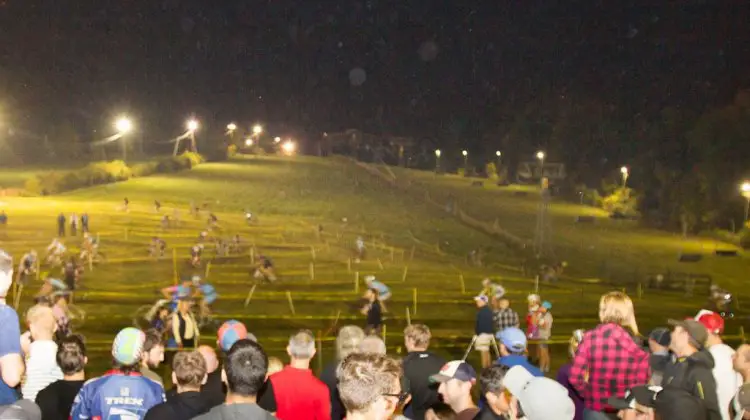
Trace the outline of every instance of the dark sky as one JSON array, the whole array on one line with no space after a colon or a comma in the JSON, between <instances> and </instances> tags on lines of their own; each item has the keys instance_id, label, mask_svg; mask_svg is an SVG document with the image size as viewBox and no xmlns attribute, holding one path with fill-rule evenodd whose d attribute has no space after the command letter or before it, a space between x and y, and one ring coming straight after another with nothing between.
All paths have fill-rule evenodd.
<instances>
[{"instance_id":1,"label":"dark sky","mask_svg":"<svg viewBox=\"0 0 750 420\"><path fill-rule=\"evenodd\" d=\"M747 86L750 75L750 1L680 1L432 0L265 0L0 0L0 102L20 125L48 131L32 121L72 120L96 129L111 120L111 116L127 110L153 133L177 132L188 115L194 113L207 123L222 127L231 120L247 124L260 120L278 131L287 130L316 135L321 131L353 128L426 138L443 137L449 133L476 136L519 107L546 95L571 93L605 100L634 113L676 104L699 107L729 98L741 86Z\"/></svg>"}]
</instances>

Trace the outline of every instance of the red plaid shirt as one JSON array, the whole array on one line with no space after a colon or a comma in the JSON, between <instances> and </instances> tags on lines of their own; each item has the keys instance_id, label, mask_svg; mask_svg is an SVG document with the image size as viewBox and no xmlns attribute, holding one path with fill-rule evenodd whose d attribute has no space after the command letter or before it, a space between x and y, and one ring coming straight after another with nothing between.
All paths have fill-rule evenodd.
<instances>
[{"instance_id":1,"label":"red plaid shirt","mask_svg":"<svg viewBox=\"0 0 750 420\"><path fill-rule=\"evenodd\" d=\"M611 323L598 325L595 329L586 332L575 356L570 374L570 382L583 398L585 407L595 411L616 411L606 403L609 397L623 397L626 391L634 386L647 384L650 377L650 372L648 360L648 353L638 345L627 331L618 325Z\"/></svg>"}]
</instances>

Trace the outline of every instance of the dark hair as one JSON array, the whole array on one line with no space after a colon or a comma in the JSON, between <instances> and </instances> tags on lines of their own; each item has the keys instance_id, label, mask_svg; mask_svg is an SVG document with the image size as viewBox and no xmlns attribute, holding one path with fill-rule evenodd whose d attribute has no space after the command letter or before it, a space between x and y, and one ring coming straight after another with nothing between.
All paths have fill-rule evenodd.
<instances>
[{"instance_id":1,"label":"dark hair","mask_svg":"<svg viewBox=\"0 0 750 420\"><path fill-rule=\"evenodd\" d=\"M83 371L85 366L86 350L83 337L77 334L73 334L64 338L59 342L56 357L56 361L64 375L71 375Z\"/></svg>"},{"instance_id":2,"label":"dark hair","mask_svg":"<svg viewBox=\"0 0 750 420\"><path fill-rule=\"evenodd\" d=\"M498 395L502 393L505 389L502 384L505 375L508 370L508 368L504 366L492 366L482 370L480 374L479 381L480 382L482 395L489 392L490 393Z\"/></svg>"},{"instance_id":3,"label":"dark hair","mask_svg":"<svg viewBox=\"0 0 750 420\"><path fill-rule=\"evenodd\" d=\"M162 336L160 332L154 329L151 329L145 332L145 338L143 346L143 353L147 353L157 346L162 345Z\"/></svg>"},{"instance_id":4,"label":"dark hair","mask_svg":"<svg viewBox=\"0 0 750 420\"><path fill-rule=\"evenodd\" d=\"M252 340L246 339L240 339L231 348L227 354L226 360L224 368L226 375L228 388L231 393L243 396L257 396L265 381L268 364L268 358L261 346Z\"/></svg>"}]
</instances>

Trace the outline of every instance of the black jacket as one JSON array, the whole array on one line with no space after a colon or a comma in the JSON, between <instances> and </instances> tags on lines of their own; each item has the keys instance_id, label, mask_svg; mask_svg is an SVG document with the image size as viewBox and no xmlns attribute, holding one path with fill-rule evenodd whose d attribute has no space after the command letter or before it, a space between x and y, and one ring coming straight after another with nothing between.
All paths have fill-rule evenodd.
<instances>
[{"instance_id":1,"label":"black jacket","mask_svg":"<svg viewBox=\"0 0 750 420\"><path fill-rule=\"evenodd\" d=\"M433 405L439 402L440 400L437 390L439 384L432 384L429 379L431 375L439 373L445 362L443 358L427 351L423 352L419 352L411 352L403 359L402 363L404 375L409 380L409 387L408 391L412 397L407 409L411 414L410 418L416 420L424 420L426 411Z\"/></svg>"},{"instance_id":2,"label":"black jacket","mask_svg":"<svg viewBox=\"0 0 750 420\"><path fill-rule=\"evenodd\" d=\"M151 408L147 413L144 420L189 420L207 412L211 408L207 402L199 392L184 392L177 395L169 401L159 404Z\"/></svg>"},{"instance_id":3,"label":"black jacket","mask_svg":"<svg viewBox=\"0 0 750 420\"><path fill-rule=\"evenodd\" d=\"M714 366L714 361L712 355L705 349L695 353L687 358L679 358L665 368L662 386L674 386L685 390L694 396L701 399L704 403L706 411L706 419L711 420L722 420L721 412L719 408L716 385L712 370Z\"/></svg>"}]
</instances>

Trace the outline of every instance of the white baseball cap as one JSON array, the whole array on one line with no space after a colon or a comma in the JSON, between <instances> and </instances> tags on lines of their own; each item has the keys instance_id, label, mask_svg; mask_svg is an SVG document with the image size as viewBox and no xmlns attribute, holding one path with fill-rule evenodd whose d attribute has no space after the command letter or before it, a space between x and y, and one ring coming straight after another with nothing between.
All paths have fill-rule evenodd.
<instances>
[{"instance_id":1,"label":"white baseball cap","mask_svg":"<svg viewBox=\"0 0 750 420\"><path fill-rule=\"evenodd\" d=\"M575 415L575 407L573 402L569 397L567 389L554 380L544 377L535 377L528 370L521 366L513 366L505 375L502 384L519 402L527 420L572 420Z\"/></svg>"}]
</instances>

